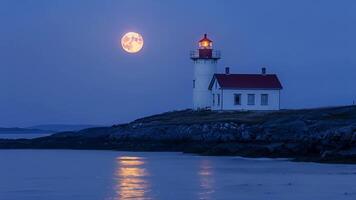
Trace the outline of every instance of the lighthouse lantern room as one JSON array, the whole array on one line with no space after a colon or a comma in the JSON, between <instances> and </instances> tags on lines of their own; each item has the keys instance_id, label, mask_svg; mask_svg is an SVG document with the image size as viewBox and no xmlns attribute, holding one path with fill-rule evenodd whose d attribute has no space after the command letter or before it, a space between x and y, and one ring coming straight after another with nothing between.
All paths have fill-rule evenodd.
<instances>
[{"instance_id":1,"label":"lighthouse lantern room","mask_svg":"<svg viewBox=\"0 0 356 200\"><path fill-rule=\"evenodd\" d=\"M209 85L214 74L217 73L217 62L220 58L220 52L213 50L212 45L213 47L213 41L208 38L206 33L204 36L199 42L199 46L198 50L192 51L190 57L194 62L194 66L193 89L193 107L195 110L202 109L210 109L212 106L211 90L209 90Z\"/></svg>"}]
</instances>

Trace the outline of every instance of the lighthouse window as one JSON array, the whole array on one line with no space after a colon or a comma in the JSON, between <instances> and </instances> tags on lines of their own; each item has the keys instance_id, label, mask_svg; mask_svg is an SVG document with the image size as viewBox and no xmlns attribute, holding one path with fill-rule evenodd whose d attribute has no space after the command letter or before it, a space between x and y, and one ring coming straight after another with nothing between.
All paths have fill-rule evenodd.
<instances>
[{"instance_id":1,"label":"lighthouse window","mask_svg":"<svg viewBox=\"0 0 356 200\"><path fill-rule=\"evenodd\" d=\"M255 105L255 94L248 94L248 105Z\"/></svg>"},{"instance_id":2,"label":"lighthouse window","mask_svg":"<svg viewBox=\"0 0 356 200\"><path fill-rule=\"evenodd\" d=\"M268 105L268 94L261 94L261 105Z\"/></svg>"},{"instance_id":3,"label":"lighthouse window","mask_svg":"<svg viewBox=\"0 0 356 200\"><path fill-rule=\"evenodd\" d=\"M237 105L241 105L241 94L234 94L234 104Z\"/></svg>"},{"instance_id":4,"label":"lighthouse window","mask_svg":"<svg viewBox=\"0 0 356 200\"><path fill-rule=\"evenodd\" d=\"M207 41L203 41L202 44L203 47L208 47L209 45L209 43Z\"/></svg>"},{"instance_id":5,"label":"lighthouse window","mask_svg":"<svg viewBox=\"0 0 356 200\"><path fill-rule=\"evenodd\" d=\"M193 88L195 88L195 80L193 80Z\"/></svg>"}]
</instances>

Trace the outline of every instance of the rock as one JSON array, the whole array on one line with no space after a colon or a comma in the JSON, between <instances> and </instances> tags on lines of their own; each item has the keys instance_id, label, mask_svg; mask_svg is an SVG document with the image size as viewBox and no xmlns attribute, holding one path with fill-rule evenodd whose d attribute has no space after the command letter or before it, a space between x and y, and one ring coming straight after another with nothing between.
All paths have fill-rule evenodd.
<instances>
[{"instance_id":1,"label":"rock","mask_svg":"<svg viewBox=\"0 0 356 200\"><path fill-rule=\"evenodd\" d=\"M351 162L356 161L356 154L354 148L356 141L356 106L297 110L284 110L272 112L240 112L236 111L228 112L198 111L187 110L170 112L138 119L130 123L117 125L110 127L91 128L76 132L68 132L60 133L47 137L29 140L0 140L0 148L65 148L98 149L166 151L173 150L177 151L190 152L212 155L234 155L274 157L287 157L324 162Z\"/></svg>"}]
</instances>

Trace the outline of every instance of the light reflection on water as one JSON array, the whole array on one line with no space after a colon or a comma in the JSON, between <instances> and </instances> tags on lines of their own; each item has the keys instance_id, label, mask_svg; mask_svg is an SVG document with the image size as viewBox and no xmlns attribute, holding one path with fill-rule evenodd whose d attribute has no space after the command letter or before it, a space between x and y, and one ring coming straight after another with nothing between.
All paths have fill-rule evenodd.
<instances>
[{"instance_id":1,"label":"light reflection on water","mask_svg":"<svg viewBox=\"0 0 356 200\"><path fill-rule=\"evenodd\" d=\"M160 199L156 196L152 196L152 191L155 189L158 191L163 188L153 188L149 178L152 175L148 172L147 165L147 159L142 157L126 156L121 156L116 158L117 168L115 172L116 182L115 189L116 195L114 198L110 198L110 200L149 200ZM203 159L197 162L199 167L195 173L198 177L198 184L192 187L197 189L195 194L196 198L195 199L207 200L214 199L212 196L215 191L215 185L213 165L212 161L207 159ZM175 172L170 174L174 177L176 176Z\"/></svg>"},{"instance_id":2,"label":"light reflection on water","mask_svg":"<svg viewBox=\"0 0 356 200\"><path fill-rule=\"evenodd\" d=\"M199 164L199 170L198 172L200 183L199 199L204 200L208 200L213 199L212 195L214 192L214 178L212 162L209 160L204 160L201 160Z\"/></svg>"},{"instance_id":3,"label":"light reflection on water","mask_svg":"<svg viewBox=\"0 0 356 200\"><path fill-rule=\"evenodd\" d=\"M118 168L116 171L116 176L118 181L117 183L116 190L117 196L114 200L126 200L130 199L141 200L145 200L152 199L146 194L150 189L150 184L147 178L149 175L145 166L146 161L141 157L122 156L117 158Z\"/></svg>"}]
</instances>

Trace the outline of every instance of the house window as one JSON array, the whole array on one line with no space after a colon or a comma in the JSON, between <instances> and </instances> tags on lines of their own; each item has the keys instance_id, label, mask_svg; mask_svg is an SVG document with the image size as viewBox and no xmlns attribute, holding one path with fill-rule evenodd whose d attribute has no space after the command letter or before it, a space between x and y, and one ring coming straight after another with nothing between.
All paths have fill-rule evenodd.
<instances>
[{"instance_id":1,"label":"house window","mask_svg":"<svg viewBox=\"0 0 356 200\"><path fill-rule=\"evenodd\" d=\"M241 94L234 94L234 105L241 105Z\"/></svg>"},{"instance_id":2,"label":"house window","mask_svg":"<svg viewBox=\"0 0 356 200\"><path fill-rule=\"evenodd\" d=\"M220 94L217 94L217 106L221 105L220 104Z\"/></svg>"},{"instance_id":3,"label":"house window","mask_svg":"<svg viewBox=\"0 0 356 200\"><path fill-rule=\"evenodd\" d=\"M255 105L255 94L248 94L248 105Z\"/></svg>"},{"instance_id":4,"label":"house window","mask_svg":"<svg viewBox=\"0 0 356 200\"><path fill-rule=\"evenodd\" d=\"M261 105L268 105L268 94L261 94Z\"/></svg>"},{"instance_id":5,"label":"house window","mask_svg":"<svg viewBox=\"0 0 356 200\"><path fill-rule=\"evenodd\" d=\"M193 80L193 88L195 88L195 80Z\"/></svg>"},{"instance_id":6,"label":"house window","mask_svg":"<svg viewBox=\"0 0 356 200\"><path fill-rule=\"evenodd\" d=\"M215 82L215 89L217 89L217 82Z\"/></svg>"},{"instance_id":7,"label":"house window","mask_svg":"<svg viewBox=\"0 0 356 200\"><path fill-rule=\"evenodd\" d=\"M212 98L213 96L213 106L215 106L215 94L213 94Z\"/></svg>"}]
</instances>

